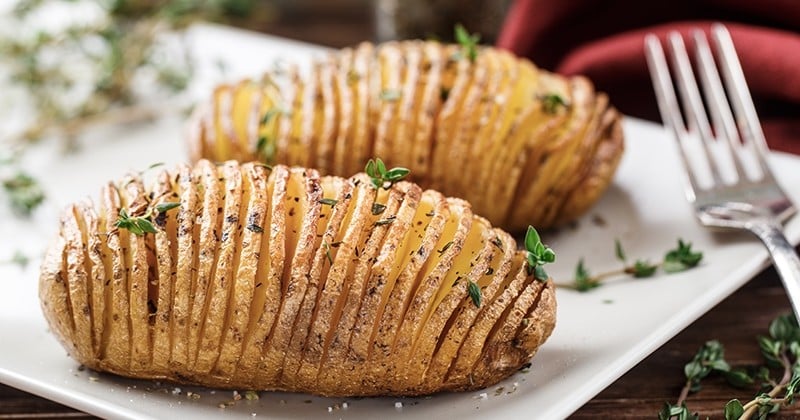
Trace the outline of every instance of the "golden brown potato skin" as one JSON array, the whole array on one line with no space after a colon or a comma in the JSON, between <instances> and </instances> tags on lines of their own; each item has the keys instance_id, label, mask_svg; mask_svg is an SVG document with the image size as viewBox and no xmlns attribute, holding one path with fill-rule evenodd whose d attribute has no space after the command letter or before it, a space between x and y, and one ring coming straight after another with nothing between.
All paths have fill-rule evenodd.
<instances>
[{"instance_id":1,"label":"golden brown potato skin","mask_svg":"<svg viewBox=\"0 0 800 420\"><path fill-rule=\"evenodd\" d=\"M362 170L368 158L380 157L390 165L410 168L413 182L471 202L475 211L500 227L517 233L531 224L543 229L572 221L590 208L610 184L624 149L620 115L602 92L596 92L591 82L582 76L564 77L539 69L529 61L491 47L481 48L474 62L466 58L460 46L420 41L404 41L373 45L368 43L342 50L315 62L309 72L301 74L292 68L267 72L261 81L244 80L234 85L218 85L209 101L198 108L189 125L188 143L191 159L256 161L318 168L322 174L348 176Z\"/></svg>"},{"instance_id":2,"label":"golden brown potato skin","mask_svg":"<svg viewBox=\"0 0 800 420\"><path fill-rule=\"evenodd\" d=\"M61 217L60 228L42 263L39 288L43 312L57 338L77 361L93 369L126 376L226 388L304 392L328 396L416 395L483 388L504 379L530 360L554 328L556 307L553 282L536 280L528 273L524 255L511 236L473 213L467 203L405 181L377 191L363 173L350 178L320 177L316 170L230 161L218 166L203 159L193 166L183 165L157 174L147 186L137 173L103 186L97 206L88 200L67 207ZM156 232L138 235L116 225L121 208L131 217L147 217ZM481 289L480 306L468 292L471 281Z\"/></svg>"}]
</instances>

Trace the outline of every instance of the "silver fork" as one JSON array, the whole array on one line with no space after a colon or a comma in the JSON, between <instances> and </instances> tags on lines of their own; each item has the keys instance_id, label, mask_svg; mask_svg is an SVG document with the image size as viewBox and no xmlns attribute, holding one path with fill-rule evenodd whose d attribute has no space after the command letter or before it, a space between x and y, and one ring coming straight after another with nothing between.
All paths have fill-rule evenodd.
<instances>
[{"instance_id":1,"label":"silver fork","mask_svg":"<svg viewBox=\"0 0 800 420\"><path fill-rule=\"evenodd\" d=\"M722 24L714 24L711 30L712 37L727 91L723 87L712 52L705 35L701 30L695 30L692 35L695 44L696 60L705 99L713 124L712 130L682 37L677 31L668 35L669 50L683 109L688 125L684 121L660 40L652 33L645 38L646 56L663 122L673 133L678 143L686 174L686 196L700 222L707 227L748 230L758 236L767 248L788 295L796 316L800 319L800 259L784 235L782 224L796 213L795 207L777 183L767 162L768 148L729 33ZM712 179L704 185L702 175ZM727 157L728 173L724 172ZM703 144L692 150L689 146Z\"/></svg>"}]
</instances>

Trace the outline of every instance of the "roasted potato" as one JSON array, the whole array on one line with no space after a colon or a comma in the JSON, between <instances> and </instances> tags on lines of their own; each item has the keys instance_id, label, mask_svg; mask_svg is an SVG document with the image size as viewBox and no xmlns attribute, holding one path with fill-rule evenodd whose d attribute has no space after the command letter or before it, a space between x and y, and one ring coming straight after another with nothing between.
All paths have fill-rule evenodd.
<instances>
[{"instance_id":1,"label":"roasted potato","mask_svg":"<svg viewBox=\"0 0 800 420\"><path fill-rule=\"evenodd\" d=\"M411 168L413 182L471 202L475 211L497 226L516 232L531 224L544 229L572 221L591 207L610 184L624 148L620 116L604 94L596 92L590 81L581 76L565 77L539 69L530 62L494 48L482 47L473 62L465 56L460 46L420 41L401 41L374 45L367 43L337 52L315 63L309 75L299 77L296 71L268 72L260 83L247 80L234 85L221 85L192 118L187 142L192 160L207 159L219 162L231 159L313 167L325 174L348 176L362 169L369 158L378 156L391 165Z\"/></svg>"},{"instance_id":2,"label":"roasted potato","mask_svg":"<svg viewBox=\"0 0 800 420\"><path fill-rule=\"evenodd\" d=\"M192 167L185 165L157 174L147 186L137 173L103 186L98 207L88 200L66 207L59 228L42 264L39 288L43 311L51 329L74 359L90 368L126 376L227 388L295 391L330 396L415 395L487 387L514 373L533 356L554 328L556 303L553 281L533 278L513 238L473 213L468 203L402 180L386 188L376 188L365 173L347 179L320 175L316 170L231 161L218 165L202 159Z\"/></svg>"}]
</instances>

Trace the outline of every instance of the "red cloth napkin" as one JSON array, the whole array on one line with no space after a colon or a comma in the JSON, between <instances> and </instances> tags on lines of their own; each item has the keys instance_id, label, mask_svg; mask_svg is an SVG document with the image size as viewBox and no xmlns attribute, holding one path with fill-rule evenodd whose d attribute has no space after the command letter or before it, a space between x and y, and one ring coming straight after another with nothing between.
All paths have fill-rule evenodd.
<instances>
[{"instance_id":1,"label":"red cloth napkin","mask_svg":"<svg viewBox=\"0 0 800 420\"><path fill-rule=\"evenodd\" d=\"M643 38L648 32L658 34L663 40L669 31L677 30L687 36L692 28L698 27L707 31L712 22L721 22L728 27L742 64L768 142L773 149L800 153L800 0L677 0L656 2L631 0L516 0L509 11L497 42L498 46L530 58L539 66L563 74L584 74L591 78L599 89L608 92L613 103L625 114L660 121L652 86L644 57Z\"/></svg>"}]
</instances>

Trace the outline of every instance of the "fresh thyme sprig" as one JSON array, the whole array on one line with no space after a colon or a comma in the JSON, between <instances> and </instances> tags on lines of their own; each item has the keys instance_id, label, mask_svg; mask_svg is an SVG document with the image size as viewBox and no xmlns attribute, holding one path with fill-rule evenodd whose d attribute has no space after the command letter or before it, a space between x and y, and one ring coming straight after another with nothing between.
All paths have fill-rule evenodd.
<instances>
[{"instance_id":1,"label":"fresh thyme sprig","mask_svg":"<svg viewBox=\"0 0 800 420\"><path fill-rule=\"evenodd\" d=\"M753 418L763 419L785 407L792 404L800 392L800 329L794 315L789 314L779 316L770 323L768 337L760 336L757 340L766 364L753 368L732 368L724 358L724 348L717 340L707 341L684 367L686 381L675 404L666 403L658 415L659 420L680 419L698 419L697 414L692 414L686 404L687 396L701 389L701 381L712 374L721 374L729 385L738 388L751 388L760 382L761 388L752 399L744 403L737 399L731 399L724 407L723 412L725 420L745 420ZM780 379L772 377L772 369L778 369Z\"/></svg>"},{"instance_id":2,"label":"fresh thyme sprig","mask_svg":"<svg viewBox=\"0 0 800 420\"><path fill-rule=\"evenodd\" d=\"M9 200L9 203L14 211L20 215L24 216L28 216L45 200L45 194L38 182L30 175L22 171L18 171L15 175L2 181L3 188Z\"/></svg>"},{"instance_id":3,"label":"fresh thyme sprig","mask_svg":"<svg viewBox=\"0 0 800 420\"><path fill-rule=\"evenodd\" d=\"M152 219L154 213L159 214L165 213L172 209L180 206L179 202L167 202L160 203L153 207L148 207L145 213L140 216L135 216L129 215L127 210L123 208L120 209L117 221L115 222L115 226L120 229L127 229L132 233L139 236L149 233L155 234L157 231Z\"/></svg>"},{"instance_id":4,"label":"fresh thyme sprig","mask_svg":"<svg viewBox=\"0 0 800 420\"><path fill-rule=\"evenodd\" d=\"M402 180L410 173L409 169L402 167L396 167L391 169L387 169L384 163L380 158L370 159L365 166L365 172L371 179L372 184L376 190L380 188L389 189L393 184Z\"/></svg>"},{"instance_id":5,"label":"fresh thyme sprig","mask_svg":"<svg viewBox=\"0 0 800 420\"><path fill-rule=\"evenodd\" d=\"M481 34L470 34L462 24L456 24L454 28L454 39L460 44L462 48L461 54L474 63L476 61L478 53L478 44L481 38Z\"/></svg>"},{"instance_id":6,"label":"fresh thyme sprig","mask_svg":"<svg viewBox=\"0 0 800 420\"><path fill-rule=\"evenodd\" d=\"M544 269L543 265L554 262L556 257L554 251L549 247L542 243L540 236L534 227L529 226L525 238L525 246L527 253L527 266L528 274L534 275L534 278L540 281L547 281L549 276Z\"/></svg>"},{"instance_id":7,"label":"fresh thyme sprig","mask_svg":"<svg viewBox=\"0 0 800 420\"><path fill-rule=\"evenodd\" d=\"M569 104L560 94L554 93L550 93L548 94L544 94L539 96L539 100L541 100L544 111L549 114L555 114L560 107L569 108Z\"/></svg>"},{"instance_id":8,"label":"fresh thyme sprig","mask_svg":"<svg viewBox=\"0 0 800 420\"><path fill-rule=\"evenodd\" d=\"M576 266L574 278L571 284L563 284L562 286L574 289L581 292L585 292L601 286L603 281L624 276L631 276L635 278L646 278L654 276L659 268L666 273L674 273L684 271L697 266L703 258L703 253L692 250L692 244L679 239L676 248L667 251L662 261L657 263L652 263L645 259L638 259L630 264L621 243L617 238L615 242L615 257L623 263L623 267L617 270L613 270L593 275L586 267L583 259L579 260Z\"/></svg>"}]
</instances>

